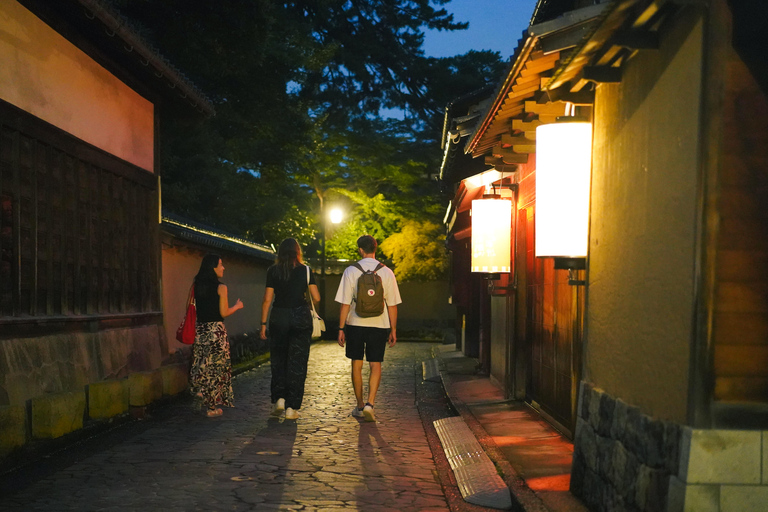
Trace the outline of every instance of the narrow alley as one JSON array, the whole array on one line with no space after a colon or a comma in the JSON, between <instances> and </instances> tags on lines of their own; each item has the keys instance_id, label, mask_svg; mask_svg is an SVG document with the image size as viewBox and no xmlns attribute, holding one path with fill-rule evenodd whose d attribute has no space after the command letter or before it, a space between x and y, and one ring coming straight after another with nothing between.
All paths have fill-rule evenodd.
<instances>
[{"instance_id":1,"label":"narrow alley","mask_svg":"<svg viewBox=\"0 0 768 512\"><path fill-rule=\"evenodd\" d=\"M19 474L5 474L1 510L65 511L191 510L252 510L275 509L308 510L449 510L416 404L417 387L421 384L421 359L430 358L433 343L401 343L388 350L383 369L383 381L377 401L377 422L367 423L349 416L354 403L348 372L348 360L335 342L321 342L312 347L304 402L298 422L270 417L269 388L270 371L268 363L234 378L236 406L218 418L207 418L191 408L188 400L179 400L159 417L147 419L148 428L120 427L105 437L126 436L112 443L92 439L86 443L107 445L96 448L76 446L69 451L85 454L67 464L65 453L40 461L20 473L39 475L30 482Z\"/></svg>"}]
</instances>

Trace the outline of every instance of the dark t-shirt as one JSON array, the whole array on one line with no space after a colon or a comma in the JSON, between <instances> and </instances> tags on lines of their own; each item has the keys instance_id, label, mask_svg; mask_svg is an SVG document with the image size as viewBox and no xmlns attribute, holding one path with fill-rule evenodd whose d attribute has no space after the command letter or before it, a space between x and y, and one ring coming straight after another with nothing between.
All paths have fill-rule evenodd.
<instances>
[{"instance_id":1,"label":"dark t-shirt","mask_svg":"<svg viewBox=\"0 0 768 512\"><path fill-rule=\"evenodd\" d=\"M301 265L294 267L288 280L281 279L280 270L276 265L272 265L267 271L266 287L273 288L275 297L273 306L279 308L293 308L302 306L307 304L306 298L307 286L307 266ZM310 284L316 284L314 273L310 270L310 276L309 280Z\"/></svg>"}]
</instances>

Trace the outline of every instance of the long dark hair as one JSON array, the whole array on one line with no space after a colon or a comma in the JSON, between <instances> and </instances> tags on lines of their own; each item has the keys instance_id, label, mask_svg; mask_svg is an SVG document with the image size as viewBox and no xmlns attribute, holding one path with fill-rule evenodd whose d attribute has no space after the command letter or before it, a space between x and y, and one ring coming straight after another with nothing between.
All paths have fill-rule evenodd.
<instances>
[{"instance_id":1,"label":"long dark hair","mask_svg":"<svg viewBox=\"0 0 768 512\"><path fill-rule=\"evenodd\" d=\"M279 271L278 274L281 280L289 280L292 270L298 265L303 264L301 248L297 241L293 238L286 238L281 243L278 250L276 265Z\"/></svg>"},{"instance_id":2,"label":"long dark hair","mask_svg":"<svg viewBox=\"0 0 768 512\"><path fill-rule=\"evenodd\" d=\"M206 254L203 258L198 272L194 279L195 291L195 295L198 296L217 293L218 285L221 284L214 270L218 265L221 258L218 254Z\"/></svg>"}]
</instances>

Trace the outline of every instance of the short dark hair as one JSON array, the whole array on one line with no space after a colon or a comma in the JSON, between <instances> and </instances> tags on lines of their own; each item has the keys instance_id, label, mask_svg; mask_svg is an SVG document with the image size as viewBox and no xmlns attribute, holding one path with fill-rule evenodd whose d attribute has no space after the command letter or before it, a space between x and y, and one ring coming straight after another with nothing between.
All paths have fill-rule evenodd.
<instances>
[{"instance_id":1,"label":"short dark hair","mask_svg":"<svg viewBox=\"0 0 768 512\"><path fill-rule=\"evenodd\" d=\"M377 247L377 243L374 237L370 235L364 235L358 238L357 243L358 248L362 249L367 254L371 254L376 252Z\"/></svg>"}]
</instances>

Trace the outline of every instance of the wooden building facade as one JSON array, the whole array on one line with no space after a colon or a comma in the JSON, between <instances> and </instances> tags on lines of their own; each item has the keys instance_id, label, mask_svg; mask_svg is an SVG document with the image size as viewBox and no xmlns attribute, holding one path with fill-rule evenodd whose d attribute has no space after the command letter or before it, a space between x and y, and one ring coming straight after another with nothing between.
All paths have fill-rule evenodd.
<instances>
[{"instance_id":1,"label":"wooden building facade","mask_svg":"<svg viewBox=\"0 0 768 512\"><path fill-rule=\"evenodd\" d=\"M512 282L488 286L491 314L486 318L477 304L474 313L489 331L487 370L511 398L526 400L575 442L571 489L594 510L762 510L768 491L768 350L765 265L767 217L761 204L768 172L765 150L768 140L768 67L760 49L765 46L767 10L762 2L623 0L608 2L540 0L512 60L510 71L494 93L447 115L444 144L486 165L480 169L467 167L455 156L444 161L444 175L456 192L447 217L449 240L469 237L458 220L468 201L498 187L512 189L515 213ZM574 114L592 123L588 251L581 268L558 269L558 259L536 256L536 220L543 207L537 200L537 127ZM488 178L484 187L468 189L480 175ZM462 261L459 244L452 246L454 264ZM473 108L482 112L465 127ZM454 276L469 273L454 268Z\"/></svg>"},{"instance_id":2,"label":"wooden building facade","mask_svg":"<svg viewBox=\"0 0 768 512\"><path fill-rule=\"evenodd\" d=\"M47 417L43 410L72 414L73 429L87 420L86 387L90 384L125 378L131 373L158 370L169 353L163 329L159 224L159 171L157 163L158 105L175 104L193 116L197 110L212 116L214 108L194 86L134 32L120 15L96 0L64 0L59 2L11 0L0 3L0 412L3 428L0 455L34 437L58 437L66 432L27 422L27 416L37 420Z\"/></svg>"}]
</instances>

